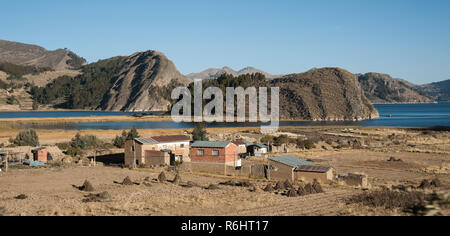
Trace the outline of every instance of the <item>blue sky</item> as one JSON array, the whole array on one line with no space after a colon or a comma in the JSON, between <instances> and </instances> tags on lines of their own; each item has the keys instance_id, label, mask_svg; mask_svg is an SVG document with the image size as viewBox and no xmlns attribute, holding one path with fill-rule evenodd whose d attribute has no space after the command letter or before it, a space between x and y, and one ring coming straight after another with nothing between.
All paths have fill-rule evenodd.
<instances>
[{"instance_id":1,"label":"blue sky","mask_svg":"<svg viewBox=\"0 0 450 236\"><path fill-rule=\"evenodd\" d=\"M229 66L235 69L253 66L274 74L299 73L315 67L338 66L355 73L370 72L388 73L397 78L403 78L415 83L425 83L450 79L450 0L316 0L312 1L292 0L267 1L263 0L170 0L148 1L86 0L71 1L49 0L32 1L16 0L1 2L0 27L0 39L36 44L49 49L68 48L92 62L118 55L129 55L136 51L152 49L164 52L183 74L202 71L207 68Z\"/></svg>"}]
</instances>

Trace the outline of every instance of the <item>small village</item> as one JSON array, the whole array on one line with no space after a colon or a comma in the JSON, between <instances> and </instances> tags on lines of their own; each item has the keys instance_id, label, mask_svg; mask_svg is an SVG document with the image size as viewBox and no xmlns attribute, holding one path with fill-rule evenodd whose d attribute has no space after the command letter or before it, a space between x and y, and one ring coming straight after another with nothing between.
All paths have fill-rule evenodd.
<instances>
[{"instance_id":1,"label":"small village","mask_svg":"<svg viewBox=\"0 0 450 236\"><path fill-rule=\"evenodd\" d=\"M449 187L448 155L426 153L422 150L415 154L410 151L394 152L401 146L407 149L413 146L408 140L422 132L391 130L389 135L385 135L382 129L329 129L313 131L284 130L276 136L269 138L254 131L245 131L215 134L204 129L199 132L209 138L198 138L195 130L174 134L139 136L138 130L132 129L128 134L124 132L121 144L123 148L109 147L105 144L91 146L80 152L60 144L34 147L28 146L5 147L0 150L1 169L0 186L17 186L2 194L3 198L9 199L18 212L22 208L21 201L33 201L29 214L85 215L143 215L205 215L287 215L296 214L303 215L356 214L349 209L360 211L362 203L352 204L347 202L353 197L381 191L398 194L414 194L418 191L431 193ZM73 202L70 211L59 209L54 212L37 210L54 208L42 203L36 204L37 193L42 189L31 191L41 185L46 191L66 193L71 198L80 198L82 208L95 208L95 213L73 211L77 204ZM121 209L116 212L109 212L110 204L123 204L124 199L118 196L133 196L139 192L149 197L140 196L129 204L138 204L140 210ZM365 206L366 212L358 214L405 214L393 209L382 209ZM445 151L448 144L442 145L447 133L433 132L430 137ZM73 145L94 140L93 136L77 134L70 144ZM29 176L39 182L27 181L8 185L8 178L20 179ZM380 135L378 140L367 140L364 132ZM217 211L218 206L231 204L236 201L242 203ZM314 137L310 135L324 136L312 142L300 137ZM280 207L273 212L262 210L272 205ZM418 162L423 155L429 156L431 162ZM215 196L230 196L229 203ZM295 138L301 141L301 147L292 143ZM61 202L50 195L50 201ZM425 140L416 140L416 147ZM321 206L314 210L309 204ZM31 186L26 191L21 186ZM152 210L144 205L157 207ZM298 203L295 207L288 207Z\"/></svg>"}]
</instances>

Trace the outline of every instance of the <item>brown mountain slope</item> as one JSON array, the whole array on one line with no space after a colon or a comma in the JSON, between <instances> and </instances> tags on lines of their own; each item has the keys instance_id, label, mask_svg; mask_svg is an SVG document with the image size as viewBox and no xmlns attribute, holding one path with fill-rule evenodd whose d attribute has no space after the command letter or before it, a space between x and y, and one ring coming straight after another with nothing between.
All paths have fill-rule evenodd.
<instances>
[{"instance_id":1,"label":"brown mountain slope","mask_svg":"<svg viewBox=\"0 0 450 236\"><path fill-rule=\"evenodd\" d=\"M357 76L345 70L338 68L323 68L321 69L315 69L304 73L288 75L271 81L271 86L280 87L280 114L282 118L287 119L321 120L331 120L335 121L376 119L380 116L377 111L368 99L365 97L364 92L358 82Z\"/></svg>"},{"instance_id":2,"label":"brown mountain slope","mask_svg":"<svg viewBox=\"0 0 450 236\"><path fill-rule=\"evenodd\" d=\"M415 88L433 98L439 101L450 101L450 80L447 80L443 81L433 83L417 86L415 86Z\"/></svg>"},{"instance_id":3,"label":"brown mountain slope","mask_svg":"<svg viewBox=\"0 0 450 236\"><path fill-rule=\"evenodd\" d=\"M386 103L430 103L435 101L423 93L420 92L408 83L404 81L399 79L395 79L390 76L386 74L372 73L366 73L368 74L359 75L358 79L361 85L365 92L367 98L373 103L383 104Z\"/></svg>"},{"instance_id":4,"label":"brown mountain slope","mask_svg":"<svg viewBox=\"0 0 450 236\"><path fill-rule=\"evenodd\" d=\"M190 80L185 77L178 71L173 63L162 53L155 51L148 51L146 52L136 53L125 59L125 60L111 87L107 93L99 109L113 111L166 111L170 103L169 101L172 89L180 85L188 85Z\"/></svg>"},{"instance_id":5,"label":"brown mountain slope","mask_svg":"<svg viewBox=\"0 0 450 236\"><path fill-rule=\"evenodd\" d=\"M14 64L27 66L46 67L51 68L55 70L63 70L67 69L78 68L82 65L86 63L85 59L78 56L74 53L68 50L64 49L60 49L52 51L49 51L39 46L26 44L22 43L0 40L0 62L6 62Z\"/></svg>"}]
</instances>

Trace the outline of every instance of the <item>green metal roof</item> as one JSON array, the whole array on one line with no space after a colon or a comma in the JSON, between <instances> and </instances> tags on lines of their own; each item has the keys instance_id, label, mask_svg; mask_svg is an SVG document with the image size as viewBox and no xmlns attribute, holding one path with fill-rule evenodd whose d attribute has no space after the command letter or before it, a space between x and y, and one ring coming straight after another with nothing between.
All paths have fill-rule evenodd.
<instances>
[{"instance_id":1,"label":"green metal roof","mask_svg":"<svg viewBox=\"0 0 450 236\"><path fill-rule=\"evenodd\" d=\"M281 156L269 158L269 160L284 164L290 166L294 168L301 166L313 166L314 164L314 163L292 156L286 155L288 156Z\"/></svg>"},{"instance_id":2,"label":"green metal roof","mask_svg":"<svg viewBox=\"0 0 450 236\"><path fill-rule=\"evenodd\" d=\"M196 148L224 148L228 146L232 142L224 141L219 142L203 141L195 141L191 146L191 147Z\"/></svg>"}]
</instances>

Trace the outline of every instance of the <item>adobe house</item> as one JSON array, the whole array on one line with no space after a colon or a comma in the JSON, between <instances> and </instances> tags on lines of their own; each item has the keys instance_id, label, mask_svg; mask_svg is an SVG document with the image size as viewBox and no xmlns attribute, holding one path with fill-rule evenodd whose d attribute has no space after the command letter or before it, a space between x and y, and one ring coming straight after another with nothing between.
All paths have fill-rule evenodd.
<instances>
[{"instance_id":1,"label":"adobe house","mask_svg":"<svg viewBox=\"0 0 450 236\"><path fill-rule=\"evenodd\" d=\"M190 162L189 154L190 140L190 136L182 135L170 135L166 136L158 136L143 138L136 138L136 139L127 141L125 145L125 166L133 166L134 155L136 155L136 165L168 165L173 164L176 162ZM167 161L167 154L169 157L169 161Z\"/></svg>"},{"instance_id":2,"label":"adobe house","mask_svg":"<svg viewBox=\"0 0 450 236\"><path fill-rule=\"evenodd\" d=\"M322 166L315 166L301 165L303 166L298 166L294 171L294 179L297 180L304 180L308 182L313 182L311 181L317 180L323 183L330 181L334 181L335 179L335 172L334 168L330 167Z\"/></svg>"},{"instance_id":3,"label":"adobe house","mask_svg":"<svg viewBox=\"0 0 450 236\"><path fill-rule=\"evenodd\" d=\"M242 140L236 140L231 142L234 143L238 148L238 154L247 154L247 147L246 143Z\"/></svg>"},{"instance_id":4,"label":"adobe house","mask_svg":"<svg viewBox=\"0 0 450 236\"><path fill-rule=\"evenodd\" d=\"M249 156L261 157L265 156L268 152L268 147L266 145L262 144L253 144L247 147Z\"/></svg>"},{"instance_id":5,"label":"adobe house","mask_svg":"<svg viewBox=\"0 0 450 236\"><path fill-rule=\"evenodd\" d=\"M238 155L238 146L231 142L220 142L200 141L192 143L190 151L191 163L192 171L197 172L203 172L217 174L226 175L226 171L227 167L238 168L242 167L242 162Z\"/></svg>"},{"instance_id":6,"label":"adobe house","mask_svg":"<svg viewBox=\"0 0 450 236\"><path fill-rule=\"evenodd\" d=\"M43 147L42 147L32 150L33 156L33 161L43 162L47 162L48 156L48 152L47 148Z\"/></svg>"}]
</instances>

